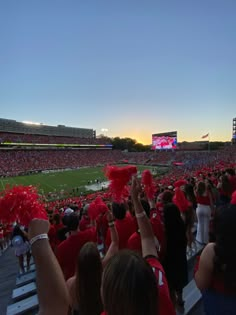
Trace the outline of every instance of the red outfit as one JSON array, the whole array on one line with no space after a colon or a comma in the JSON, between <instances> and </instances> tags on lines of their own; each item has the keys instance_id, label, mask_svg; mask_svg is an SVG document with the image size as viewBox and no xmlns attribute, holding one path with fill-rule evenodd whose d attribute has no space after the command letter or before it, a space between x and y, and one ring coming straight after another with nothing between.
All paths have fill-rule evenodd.
<instances>
[{"instance_id":1,"label":"red outfit","mask_svg":"<svg viewBox=\"0 0 236 315\"><path fill-rule=\"evenodd\" d=\"M210 206L211 204L209 195L205 196L203 196L197 195L196 197L197 203L202 205L206 205Z\"/></svg>"},{"instance_id":2,"label":"red outfit","mask_svg":"<svg viewBox=\"0 0 236 315\"><path fill-rule=\"evenodd\" d=\"M167 281L166 279L164 270L157 258L153 257L152 258L148 258L146 259L149 264L152 268L157 280L158 288L158 306L159 304L158 311L158 315L176 315L176 312L172 303L169 295L169 291ZM100 315L107 315L105 311Z\"/></svg>"},{"instance_id":3,"label":"red outfit","mask_svg":"<svg viewBox=\"0 0 236 315\"><path fill-rule=\"evenodd\" d=\"M141 234L137 231L133 233L129 238L127 242L127 248L134 251L141 253L142 253L141 239L140 235Z\"/></svg>"},{"instance_id":4,"label":"red outfit","mask_svg":"<svg viewBox=\"0 0 236 315\"><path fill-rule=\"evenodd\" d=\"M54 251L56 244L56 232L55 227L54 225L50 225L50 228L48 232L49 241L52 248Z\"/></svg>"},{"instance_id":5,"label":"red outfit","mask_svg":"<svg viewBox=\"0 0 236 315\"><path fill-rule=\"evenodd\" d=\"M127 214L125 218L121 220L116 220L115 223L119 238L119 249L122 249L127 248L127 242L129 238L136 230L136 226L133 219L130 214ZM111 239L110 230L107 231L106 240L106 244L107 248L109 247L111 243Z\"/></svg>"},{"instance_id":6,"label":"red outfit","mask_svg":"<svg viewBox=\"0 0 236 315\"><path fill-rule=\"evenodd\" d=\"M92 228L85 231L79 231L77 234L69 236L69 238L61 243L58 247L57 250L56 255L59 263L63 272L64 276L66 280L71 277L75 274L77 257L83 245L88 242L96 242L96 232L95 228Z\"/></svg>"},{"instance_id":7,"label":"red outfit","mask_svg":"<svg viewBox=\"0 0 236 315\"><path fill-rule=\"evenodd\" d=\"M104 243L104 241L106 237L108 228L107 213L103 213L105 214L101 214L97 217L96 222L97 229L98 235L98 243Z\"/></svg>"},{"instance_id":8,"label":"red outfit","mask_svg":"<svg viewBox=\"0 0 236 315\"><path fill-rule=\"evenodd\" d=\"M167 282L164 270L158 259L153 257L154 258L148 258L146 259L149 264L152 268L156 277L158 285L158 295L159 311L159 315L176 315L176 312L170 298L169 293L168 283Z\"/></svg>"},{"instance_id":9,"label":"red outfit","mask_svg":"<svg viewBox=\"0 0 236 315\"><path fill-rule=\"evenodd\" d=\"M80 231L84 231L91 227L90 224L91 226L91 222L89 217L83 216L79 224L79 227Z\"/></svg>"},{"instance_id":10,"label":"red outfit","mask_svg":"<svg viewBox=\"0 0 236 315\"><path fill-rule=\"evenodd\" d=\"M160 251L158 247L157 250L160 260L164 257L164 254L166 246L164 228L159 215L156 211L152 213L152 218L150 219L150 223L151 223L154 235L157 239L159 243L160 247ZM136 231L129 238L127 242L127 248L142 253L141 238L140 233Z\"/></svg>"}]
</instances>

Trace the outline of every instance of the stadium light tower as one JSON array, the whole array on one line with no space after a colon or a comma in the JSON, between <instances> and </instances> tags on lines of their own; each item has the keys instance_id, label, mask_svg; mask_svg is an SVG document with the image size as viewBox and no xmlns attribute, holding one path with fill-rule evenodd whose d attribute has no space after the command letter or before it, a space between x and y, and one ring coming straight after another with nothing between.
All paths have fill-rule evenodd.
<instances>
[{"instance_id":1,"label":"stadium light tower","mask_svg":"<svg viewBox=\"0 0 236 315\"><path fill-rule=\"evenodd\" d=\"M232 144L236 144L236 117L234 118L233 119L233 125L232 140Z\"/></svg>"},{"instance_id":2,"label":"stadium light tower","mask_svg":"<svg viewBox=\"0 0 236 315\"><path fill-rule=\"evenodd\" d=\"M106 132L108 132L108 129L106 128L102 128L101 130L104 134L104 136L106 136Z\"/></svg>"}]
</instances>

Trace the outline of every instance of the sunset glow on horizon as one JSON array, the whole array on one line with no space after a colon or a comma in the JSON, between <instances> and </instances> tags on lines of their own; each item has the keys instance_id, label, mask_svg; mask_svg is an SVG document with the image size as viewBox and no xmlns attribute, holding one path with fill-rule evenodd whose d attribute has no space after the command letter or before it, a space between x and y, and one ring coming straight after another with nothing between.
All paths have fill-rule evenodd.
<instances>
[{"instance_id":1,"label":"sunset glow on horizon","mask_svg":"<svg viewBox=\"0 0 236 315\"><path fill-rule=\"evenodd\" d=\"M236 1L215 0L214 4L208 0L191 1L185 0L174 1L151 2L127 0L112 2L101 0L61 2L59 6L57 0L45 1L1 1L0 8L1 42L0 75L0 95L1 117L18 121L39 122L52 126L62 125L95 129L98 135L103 132L107 136L131 137L144 144L151 144L151 135L157 132L178 131L178 141L200 141L203 134L210 133L210 141L230 141L232 137L232 120L236 115L236 21L235 17Z\"/></svg>"}]
</instances>

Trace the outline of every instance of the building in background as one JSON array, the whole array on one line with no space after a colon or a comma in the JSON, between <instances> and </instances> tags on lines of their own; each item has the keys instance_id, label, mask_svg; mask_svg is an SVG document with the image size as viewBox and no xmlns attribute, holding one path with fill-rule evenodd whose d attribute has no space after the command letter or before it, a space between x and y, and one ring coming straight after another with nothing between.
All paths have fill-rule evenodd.
<instances>
[{"instance_id":1,"label":"building in background","mask_svg":"<svg viewBox=\"0 0 236 315\"><path fill-rule=\"evenodd\" d=\"M96 138L96 134L95 130L91 129L84 128L68 127L63 125L53 126L45 125L41 123L25 122L19 122L15 120L6 119L0 118L0 132L16 133L21 134L29 134L51 136L61 136L87 138Z\"/></svg>"},{"instance_id":2,"label":"building in background","mask_svg":"<svg viewBox=\"0 0 236 315\"><path fill-rule=\"evenodd\" d=\"M233 124L232 139L232 144L236 144L236 118L233 118Z\"/></svg>"}]
</instances>

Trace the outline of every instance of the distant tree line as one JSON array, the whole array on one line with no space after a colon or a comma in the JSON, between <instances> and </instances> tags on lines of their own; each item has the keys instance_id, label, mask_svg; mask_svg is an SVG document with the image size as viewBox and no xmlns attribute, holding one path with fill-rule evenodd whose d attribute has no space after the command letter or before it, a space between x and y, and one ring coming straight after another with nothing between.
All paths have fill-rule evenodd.
<instances>
[{"instance_id":1,"label":"distant tree line","mask_svg":"<svg viewBox=\"0 0 236 315\"><path fill-rule=\"evenodd\" d=\"M150 151L150 145L144 145L141 143L139 143L134 139L126 137L126 138L115 137L110 139L112 146L113 144L113 149L122 150L126 150L130 152L141 152Z\"/></svg>"}]
</instances>

